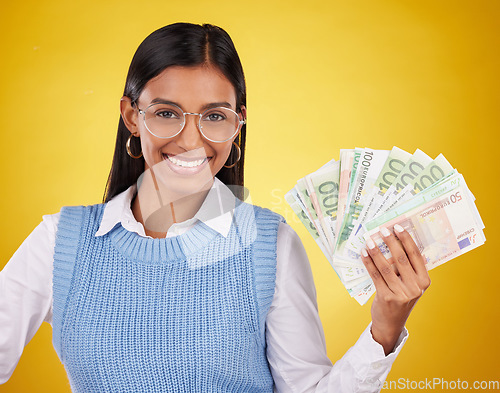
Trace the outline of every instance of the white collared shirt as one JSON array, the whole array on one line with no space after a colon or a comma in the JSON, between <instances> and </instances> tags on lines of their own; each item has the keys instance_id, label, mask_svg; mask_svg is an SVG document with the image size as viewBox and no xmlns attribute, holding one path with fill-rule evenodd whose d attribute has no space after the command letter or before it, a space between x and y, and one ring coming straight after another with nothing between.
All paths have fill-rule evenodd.
<instances>
[{"instance_id":1,"label":"white collared shirt","mask_svg":"<svg viewBox=\"0 0 500 393\"><path fill-rule=\"evenodd\" d=\"M324 334L317 310L316 293L311 270L305 250L299 237L288 224L280 222L277 239L277 264L275 293L266 321L267 356L277 392L379 392L392 364L408 336L406 328L402 333L393 352L385 356L382 346L373 340L368 326L354 346L338 361L333 365L327 356ZM59 213L43 216L43 220L25 240L0 273L0 384L6 382L14 371L25 345L29 342L44 321L52 325L52 275L55 239L59 217ZM216 178L202 205L193 218L180 223L173 224L167 233L167 237L180 235L200 221L227 238L230 229L235 198L230 190ZM135 185L113 198L106 206L96 236L103 236L119 223L127 230L146 237L144 227L134 217L131 210L131 201L137 190Z\"/></svg>"}]
</instances>

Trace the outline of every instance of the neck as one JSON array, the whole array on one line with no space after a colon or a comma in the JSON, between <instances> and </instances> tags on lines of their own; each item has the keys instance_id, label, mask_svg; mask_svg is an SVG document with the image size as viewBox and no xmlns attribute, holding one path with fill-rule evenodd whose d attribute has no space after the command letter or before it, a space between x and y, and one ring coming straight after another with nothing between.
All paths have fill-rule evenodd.
<instances>
[{"instance_id":1,"label":"neck","mask_svg":"<svg viewBox=\"0 0 500 393\"><path fill-rule=\"evenodd\" d=\"M163 186L160 182L157 182L153 172L151 171L151 176L145 176L140 183L136 196L132 203L132 212L136 220L142 224L145 230L146 235L156 238L164 238L172 224L185 221L193 217L200 208L208 193L213 183L213 179L195 192L188 194L180 194Z\"/></svg>"}]
</instances>

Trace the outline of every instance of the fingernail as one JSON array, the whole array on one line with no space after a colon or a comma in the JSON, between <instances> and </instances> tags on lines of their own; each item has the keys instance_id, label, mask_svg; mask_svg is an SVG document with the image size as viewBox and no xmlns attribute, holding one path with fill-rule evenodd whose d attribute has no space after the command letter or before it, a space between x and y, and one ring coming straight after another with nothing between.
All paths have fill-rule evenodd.
<instances>
[{"instance_id":1,"label":"fingernail","mask_svg":"<svg viewBox=\"0 0 500 393\"><path fill-rule=\"evenodd\" d=\"M369 237L366 243L367 245L370 249L374 249L375 248L375 244L373 240L370 238Z\"/></svg>"},{"instance_id":2,"label":"fingernail","mask_svg":"<svg viewBox=\"0 0 500 393\"><path fill-rule=\"evenodd\" d=\"M362 256L364 257L368 257L368 254L365 248L362 248L361 251Z\"/></svg>"},{"instance_id":3,"label":"fingernail","mask_svg":"<svg viewBox=\"0 0 500 393\"><path fill-rule=\"evenodd\" d=\"M390 236L391 233L390 232L387 228L383 227L380 230L381 233L383 237L387 237Z\"/></svg>"},{"instance_id":4,"label":"fingernail","mask_svg":"<svg viewBox=\"0 0 500 393\"><path fill-rule=\"evenodd\" d=\"M395 231L400 233L404 231L404 228L402 227L398 224L397 223L394 227Z\"/></svg>"}]
</instances>

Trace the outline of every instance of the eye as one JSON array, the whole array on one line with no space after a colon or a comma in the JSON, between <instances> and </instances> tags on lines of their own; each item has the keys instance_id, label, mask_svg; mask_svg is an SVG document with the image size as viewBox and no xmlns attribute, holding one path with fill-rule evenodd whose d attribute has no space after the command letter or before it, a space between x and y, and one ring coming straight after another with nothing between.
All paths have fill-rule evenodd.
<instances>
[{"instance_id":1,"label":"eye","mask_svg":"<svg viewBox=\"0 0 500 393\"><path fill-rule=\"evenodd\" d=\"M174 112L174 111L166 109L162 109L164 110L159 110L155 112L155 116L164 119L176 119L180 117Z\"/></svg>"},{"instance_id":2,"label":"eye","mask_svg":"<svg viewBox=\"0 0 500 393\"><path fill-rule=\"evenodd\" d=\"M220 111L213 111L208 113L203 117L203 121L218 122L226 120L226 115Z\"/></svg>"},{"instance_id":3,"label":"eye","mask_svg":"<svg viewBox=\"0 0 500 393\"><path fill-rule=\"evenodd\" d=\"M152 120L154 119L162 121L163 120L178 120L183 117L182 110L174 105L164 104L154 104L148 108L147 112L146 117Z\"/></svg>"}]
</instances>

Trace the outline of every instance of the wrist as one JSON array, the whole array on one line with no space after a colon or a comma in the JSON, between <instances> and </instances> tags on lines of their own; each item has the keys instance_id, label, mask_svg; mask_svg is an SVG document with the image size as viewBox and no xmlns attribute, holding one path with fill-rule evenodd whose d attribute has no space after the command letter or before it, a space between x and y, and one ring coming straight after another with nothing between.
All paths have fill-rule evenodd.
<instances>
[{"instance_id":1,"label":"wrist","mask_svg":"<svg viewBox=\"0 0 500 393\"><path fill-rule=\"evenodd\" d=\"M396 327L393 326L389 327L386 326L384 327L372 322L371 332L373 339L383 347L384 352L386 356L392 352L403 330L404 326Z\"/></svg>"}]
</instances>

